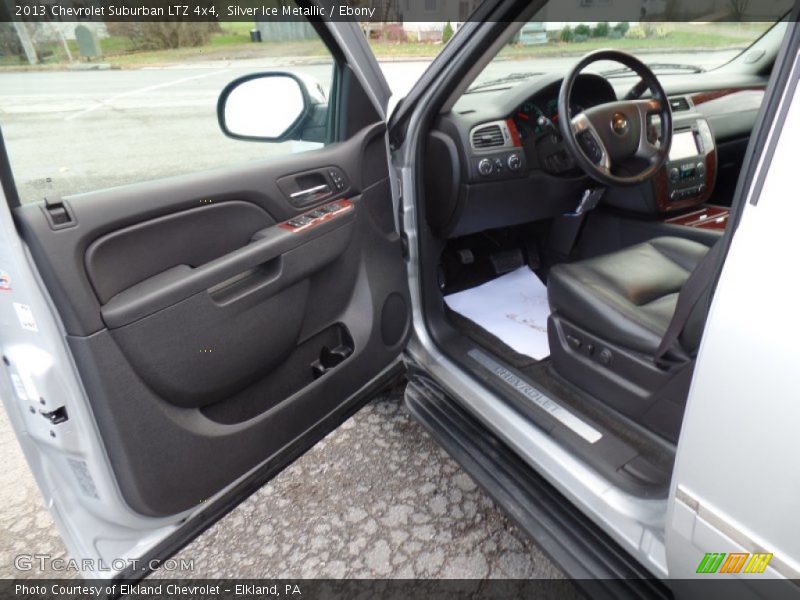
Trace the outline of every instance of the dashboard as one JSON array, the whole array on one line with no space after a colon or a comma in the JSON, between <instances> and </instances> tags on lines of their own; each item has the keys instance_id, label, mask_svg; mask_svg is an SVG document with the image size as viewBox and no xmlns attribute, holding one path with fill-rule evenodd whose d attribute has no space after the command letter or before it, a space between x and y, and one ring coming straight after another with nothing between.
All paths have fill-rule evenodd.
<instances>
[{"instance_id":1,"label":"dashboard","mask_svg":"<svg viewBox=\"0 0 800 600\"><path fill-rule=\"evenodd\" d=\"M518 130L523 141L531 137L536 138L551 132L551 125L557 127L559 118L558 107L558 97L560 90L560 81L534 94L519 105L513 114L512 118ZM615 91L607 81L601 77L585 76L578 79L574 88L572 101L570 105L570 112L572 116L594 106L617 100Z\"/></svg>"},{"instance_id":2,"label":"dashboard","mask_svg":"<svg viewBox=\"0 0 800 600\"><path fill-rule=\"evenodd\" d=\"M449 112L440 114L429 133L424 162L426 197L426 210L429 223L438 235L447 238L549 218L572 211L585 190L598 185L575 165L561 138L558 121L558 100L562 79L559 74L551 73L462 95ZM635 187L607 188L602 202L629 211L657 216L709 201L722 160L740 166L742 149L754 125L767 80L754 76L741 81L715 80L711 73L700 75L659 76L670 98L673 115L673 137L679 144L666 166L651 180ZM581 74L575 82L570 109L572 115L623 97L638 80L631 78L608 79L594 74ZM736 150L730 160L718 153L730 149Z\"/></svg>"}]
</instances>

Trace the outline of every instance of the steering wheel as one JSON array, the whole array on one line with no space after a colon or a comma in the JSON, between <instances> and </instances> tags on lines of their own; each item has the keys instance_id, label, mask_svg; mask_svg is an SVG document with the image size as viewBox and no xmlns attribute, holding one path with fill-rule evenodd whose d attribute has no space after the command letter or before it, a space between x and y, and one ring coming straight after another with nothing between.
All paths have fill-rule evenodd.
<instances>
[{"instance_id":1,"label":"steering wheel","mask_svg":"<svg viewBox=\"0 0 800 600\"><path fill-rule=\"evenodd\" d=\"M668 97L654 74L644 63L627 53L611 50L599 50L586 55L568 72L562 83L558 99L559 127L567 148L575 161L590 177L607 186L630 186L639 184L653 177L666 162L672 139L672 117ZM569 109L574 86L580 73L590 64L606 60L615 61L629 68L641 78L641 82L635 86L624 100L602 104L572 115ZM648 136L648 126L651 115L659 115L661 131L660 142L651 143ZM653 94L651 99L627 99L641 94L647 88ZM621 174L640 165L644 167L633 174Z\"/></svg>"}]
</instances>

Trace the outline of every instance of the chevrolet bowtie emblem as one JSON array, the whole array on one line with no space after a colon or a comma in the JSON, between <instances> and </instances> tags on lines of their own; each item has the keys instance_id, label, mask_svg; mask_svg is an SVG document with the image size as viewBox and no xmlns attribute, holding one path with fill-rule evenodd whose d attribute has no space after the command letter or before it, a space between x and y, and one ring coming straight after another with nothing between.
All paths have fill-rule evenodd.
<instances>
[{"instance_id":1,"label":"chevrolet bowtie emblem","mask_svg":"<svg viewBox=\"0 0 800 600\"><path fill-rule=\"evenodd\" d=\"M612 117L611 124L613 131L619 135L624 135L628 132L629 128L629 120L624 114L620 113L615 113Z\"/></svg>"}]
</instances>

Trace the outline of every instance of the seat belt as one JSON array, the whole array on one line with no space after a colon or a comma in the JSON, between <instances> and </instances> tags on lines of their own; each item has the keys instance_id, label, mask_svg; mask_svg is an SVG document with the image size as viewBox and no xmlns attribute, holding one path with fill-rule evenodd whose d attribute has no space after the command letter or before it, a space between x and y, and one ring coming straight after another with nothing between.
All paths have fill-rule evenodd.
<instances>
[{"instance_id":1,"label":"seat belt","mask_svg":"<svg viewBox=\"0 0 800 600\"><path fill-rule=\"evenodd\" d=\"M671 366L669 362L663 359L682 333L696 304L713 283L713 276L716 270L717 258L721 253L724 246L723 240L719 240L715 244L693 270L680 290L675 311L663 337L656 351L654 358L656 364L660 367Z\"/></svg>"}]
</instances>

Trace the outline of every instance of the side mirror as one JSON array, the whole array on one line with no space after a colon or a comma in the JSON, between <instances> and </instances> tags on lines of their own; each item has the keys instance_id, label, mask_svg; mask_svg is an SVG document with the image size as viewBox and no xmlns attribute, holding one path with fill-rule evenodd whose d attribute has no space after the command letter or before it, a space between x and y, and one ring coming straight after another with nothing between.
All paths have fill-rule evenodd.
<instances>
[{"instance_id":1,"label":"side mirror","mask_svg":"<svg viewBox=\"0 0 800 600\"><path fill-rule=\"evenodd\" d=\"M294 74L285 72L268 72L248 75L234 80L224 88L219 98L217 110L219 124L224 134L234 139L277 142L293 139L304 139L303 130L309 120L313 120L316 112L327 104L324 92L318 83L311 81L309 86L304 79Z\"/></svg>"}]
</instances>

